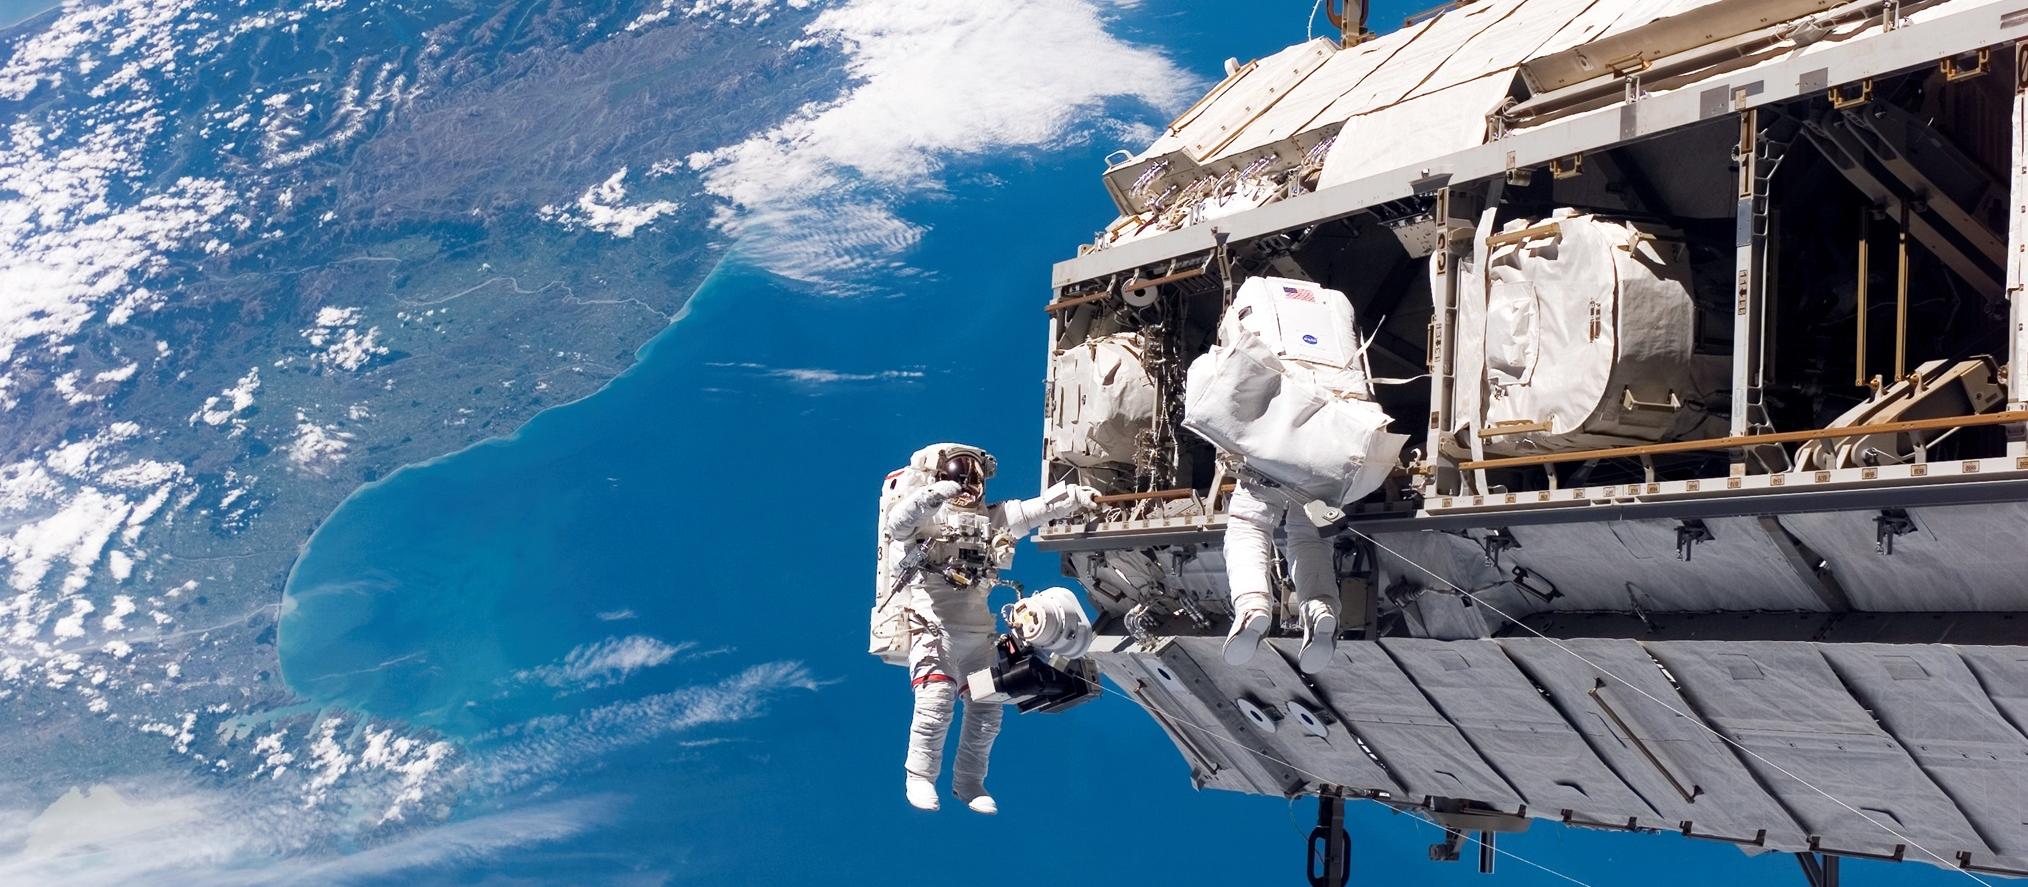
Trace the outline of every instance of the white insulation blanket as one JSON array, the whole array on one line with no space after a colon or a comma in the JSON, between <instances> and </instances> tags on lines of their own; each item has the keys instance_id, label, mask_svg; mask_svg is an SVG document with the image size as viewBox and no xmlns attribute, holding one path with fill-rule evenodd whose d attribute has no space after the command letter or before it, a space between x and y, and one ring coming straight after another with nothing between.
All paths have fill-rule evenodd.
<instances>
[{"instance_id":1,"label":"white insulation blanket","mask_svg":"<svg viewBox=\"0 0 2028 887\"><path fill-rule=\"evenodd\" d=\"M1456 345L1455 430L1492 431L1483 441L1487 453L1526 453L1659 440L1676 429L1694 426L1702 414L1690 415L1698 398L1691 372L1694 314L1685 248L1678 238L1645 231L1632 224L1561 210L1543 223L1515 219L1497 236L1482 224L1473 261L1461 270Z\"/></svg>"},{"instance_id":2,"label":"white insulation blanket","mask_svg":"<svg viewBox=\"0 0 2028 887\"><path fill-rule=\"evenodd\" d=\"M1119 333L1079 343L1057 355L1049 418L1049 439L1054 457L1074 465L1090 468L1105 463L1131 463L1135 457L1137 435L1153 427L1156 411L1155 389L1143 363L1144 341L1139 333Z\"/></svg>"}]
</instances>

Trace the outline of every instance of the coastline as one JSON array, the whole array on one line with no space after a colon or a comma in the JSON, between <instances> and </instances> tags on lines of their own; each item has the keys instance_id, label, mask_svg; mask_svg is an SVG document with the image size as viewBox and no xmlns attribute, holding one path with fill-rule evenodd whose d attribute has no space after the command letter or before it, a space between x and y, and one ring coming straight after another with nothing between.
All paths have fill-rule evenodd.
<instances>
[{"instance_id":1,"label":"coastline","mask_svg":"<svg viewBox=\"0 0 2028 887\"><path fill-rule=\"evenodd\" d=\"M287 618L293 610L300 568L311 556L320 537L339 515L361 498L414 471L438 467L454 459L489 448L513 444L538 423L599 396L621 380L638 373L667 338L672 336L697 302L718 287L739 279L745 268L738 260L736 248L722 254L708 273L662 328L633 350L633 363L594 389L575 399L539 410L507 434L491 436L418 462L407 463L381 477L357 486L331 508L299 546L283 582L276 625L276 673L283 687L301 702L310 702L308 695L290 679L283 650L288 642Z\"/></svg>"}]
</instances>

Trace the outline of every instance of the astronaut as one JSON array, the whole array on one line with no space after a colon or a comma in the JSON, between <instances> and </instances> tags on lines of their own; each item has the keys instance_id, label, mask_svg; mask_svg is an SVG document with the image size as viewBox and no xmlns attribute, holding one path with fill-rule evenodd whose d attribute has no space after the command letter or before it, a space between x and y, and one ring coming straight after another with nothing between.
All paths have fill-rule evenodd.
<instances>
[{"instance_id":1,"label":"astronaut","mask_svg":"<svg viewBox=\"0 0 2028 887\"><path fill-rule=\"evenodd\" d=\"M1331 660L1338 631L1339 596L1332 548L1322 537L1301 506L1286 493L1242 474L1230 501L1223 545L1234 619L1223 653L1227 663L1238 667L1250 662L1273 622L1275 603L1271 582L1277 528L1284 534L1289 577L1294 587L1291 603L1303 631L1297 666L1305 673L1321 672Z\"/></svg>"},{"instance_id":2,"label":"astronaut","mask_svg":"<svg viewBox=\"0 0 2028 887\"><path fill-rule=\"evenodd\" d=\"M940 772L946 736L965 676L993 664L996 623L986 601L999 571L1010 565L1015 543L1046 522L1096 508L1096 489L1060 483L1036 498L984 505L984 482L994 469L991 457L975 447L950 446L936 466L936 481L900 500L883 515L881 531L903 574L910 633L908 664L914 692L914 709L905 764L907 801L919 810L939 809L935 782ZM976 706L966 701L950 790L975 813L996 814L998 806L983 786L990 752L1004 714L998 705Z\"/></svg>"},{"instance_id":3,"label":"astronaut","mask_svg":"<svg viewBox=\"0 0 2028 887\"><path fill-rule=\"evenodd\" d=\"M1353 501L1373 491L1394 461L1404 438L1384 433L1387 417L1376 405L1352 306L1344 294L1308 281L1258 277L1243 282L1220 322L1218 342L1189 369L1185 424L1218 447L1236 484L1223 541L1234 619L1224 650L1225 662L1237 666L1250 662L1275 621L1274 558L1276 533L1282 534L1292 592L1289 604L1303 631L1297 665L1306 673L1318 673L1331 662L1338 630L1340 605L1333 550L1306 514L1305 502L1328 495L1335 503Z\"/></svg>"}]
</instances>

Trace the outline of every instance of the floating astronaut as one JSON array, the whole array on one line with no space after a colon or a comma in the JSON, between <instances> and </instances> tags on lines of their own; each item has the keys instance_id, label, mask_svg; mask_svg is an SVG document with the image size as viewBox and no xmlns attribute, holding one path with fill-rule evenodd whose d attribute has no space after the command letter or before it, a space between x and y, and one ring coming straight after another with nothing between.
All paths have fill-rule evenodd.
<instances>
[{"instance_id":1,"label":"floating astronaut","mask_svg":"<svg viewBox=\"0 0 2028 887\"><path fill-rule=\"evenodd\" d=\"M1304 510L1310 500L1343 506L1376 491L1397 462L1406 437L1385 432L1390 419L1376 403L1351 305L1343 294L1306 281L1251 277L1241 286L1220 322L1218 343L1189 367L1184 425L1218 446L1238 482L1230 503L1224 546L1234 618L1224 658L1236 666L1250 661L1275 618L1272 584L1275 533L1282 532L1293 590L1291 606L1304 632L1298 666L1311 674L1329 665L1338 629L1339 596L1332 551Z\"/></svg>"},{"instance_id":2,"label":"floating astronaut","mask_svg":"<svg viewBox=\"0 0 2028 887\"><path fill-rule=\"evenodd\" d=\"M996 623L986 599L1012 558L1016 542L1044 523L1096 507L1095 489L1060 483L1036 498L984 504L984 483L995 470L995 460L981 449L958 444L937 444L916 452L908 467L889 475L883 489L880 518L880 566L873 621L872 652L891 662L906 661L914 691L914 710L905 765L907 801L920 810L939 808L936 788L947 733L965 676L992 665ZM989 754L1002 720L1002 707L966 701L950 789L975 812L992 815L998 808L984 786Z\"/></svg>"}]
</instances>

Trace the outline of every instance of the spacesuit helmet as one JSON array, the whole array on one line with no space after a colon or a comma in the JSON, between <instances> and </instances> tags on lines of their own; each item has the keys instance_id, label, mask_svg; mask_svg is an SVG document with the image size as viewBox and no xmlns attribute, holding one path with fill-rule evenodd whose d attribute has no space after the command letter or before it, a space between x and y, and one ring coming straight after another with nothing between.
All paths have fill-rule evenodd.
<instances>
[{"instance_id":1,"label":"spacesuit helmet","mask_svg":"<svg viewBox=\"0 0 2028 887\"><path fill-rule=\"evenodd\" d=\"M951 481L960 485L960 491L953 501L962 506L975 505L983 499L984 483L989 471L976 453L958 452L949 455L938 463L937 478L941 481Z\"/></svg>"}]
</instances>

